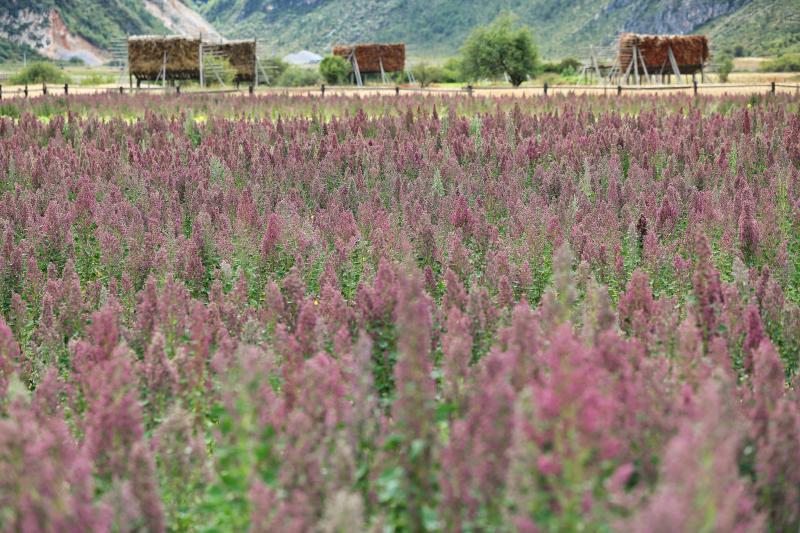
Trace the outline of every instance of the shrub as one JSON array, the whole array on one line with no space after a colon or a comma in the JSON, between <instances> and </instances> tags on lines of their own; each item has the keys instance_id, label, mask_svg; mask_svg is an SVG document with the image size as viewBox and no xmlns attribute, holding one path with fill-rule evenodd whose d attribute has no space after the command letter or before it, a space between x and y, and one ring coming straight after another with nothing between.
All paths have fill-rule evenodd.
<instances>
[{"instance_id":1,"label":"shrub","mask_svg":"<svg viewBox=\"0 0 800 533\"><path fill-rule=\"evenodd\" d=\"M515 20L510 14L501 14L489 25L475 28L464 45L464 72L470 79L487 78L495 78L506 73L514 86L518 86L530 76L534 76L538 60L538 53L528 26L515 27Z\"/></svg>"},{"instance_id":2,"label":"shrub","mask_svg":"<svg viewBox=\"0 0 800 533\"><path fill-rule=\"evenodd\" d=\"M451 58L446 61L442 67L442 80L440 81L447 83L460 82L464 80L463 67L463 60L459 58Z\"/></svg>"},{"instance_id":3,"label":"shrub","mask_svg":"<svg viewBox=\"0 0 800 533\"><path fill-rule=\"evenodd\" d=\"M718 71L720 82L725 83L727 82L730 74L733 70L733 59L729 56L722 56L720 60Z\"/></svg>"},{"instance_id":4,"label":"shrub","mask_svg":"<svg viewBox=\"0 0 800 533\"><path fill-rule=\"evenodd\" d=\"M574 73L579 71L583 65L581 61L572 57L568 57L563 59L557 64L558 72L562 74L569 73Z\"/></svg>"},{"instance_id":5,"label":"shrub","mask_svg":"<svg viewBox=\"0 0 800 533\"><path fill-rule=\"evenodd\" d=\"M436 83L441 82L444 75L441 67L423 62L416 65L412 68L412 72L417 82L423 87L427 87L432 83Z\"/></svg>"},{"instance_id":6,"label":"shrub","mask_svg":"<svg viewBox=\"0 0 800 533\"><path fill-rule=\"evenodd\" d=\"M16 85L46 83L69 83L69 78L62 70L52 63L44 62L33 62L17 74L11 78L11 83Z\"/></svg>"},{"instance_id":7,"label":"shrub","mask_svg":"<svg viewBox=\"0 0 800 533\"><path fill-rule=\"evenodd\" d=\"M346 83L348 77L351 71L351 67L347 60L339 56L331 55L327 55L321 62L319 66L320 74L327 83L334 85Z\"/></svg>"},{"instance_id":8,"label":"shrub","mask_svg":"<svg viewBox=\"0 0 800 533\"><path fill-rule=\"evenodd\" d=\"M760 65L759 69L764 72L800 72L800 53L788 53L764 62Z\"/></svg>"},{"instance_id":9,"label":"shrub","mask_svg":"<svg viewBox=\"0 0 800 533\"><path fill-rule=\"evenodd\" d=\"M542 62L539 68L540 72L545 73L560 73L560 66L558 62L548 61Z\"/></svg>"},{"instance_id":10,"label":"shrub","mask_svg":"<svg viewBox=\"0 0 800 533\"><path fill-rule=\"evenodd\" d=\"M295 87L310 86L318 84L320 80L319 72L316 70L294 66L289 66L278 78L274 85L288 87Z\"/></svg>"}]
</instances>

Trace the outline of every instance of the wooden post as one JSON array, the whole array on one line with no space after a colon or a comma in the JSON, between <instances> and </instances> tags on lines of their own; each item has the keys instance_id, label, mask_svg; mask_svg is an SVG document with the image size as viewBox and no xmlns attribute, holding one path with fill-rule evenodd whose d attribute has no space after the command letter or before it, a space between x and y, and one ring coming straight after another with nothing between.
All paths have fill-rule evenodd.
<instances>
[{"instance_id":1,"label":"wooden post","mask_svg":"<svg viewBox=\"0 0 800 533\"><path fill-rule=\"evenodd\" d=\"M617 87L617 96L621 96L622 92L622 88L621 84L618 84Z\"/></svg>"},{"instance_id":2,"label":"wooden post","mask_svg":"<svg viewBox=\"0 0 800 533\"><path fill-rule=\"evenodd\" d=\"M201 89L205 87L204 74L204 66L203 49L202 38L199 47L199 71L200 85Z\"/></svg>"},{"instance_id":3,"label":"wooden post","mask_svg":"<svg viewBox=\"0 0 800 533\"><path fill-rule=\"evenodd\" d=\"M543 90L544 96L547 96L548 94L548 85L547 81L545 81L543 86Z\"/></svg>"},{"instance_id":4,"label":"wooden post","mask_svg":"<svg viewBox=\"0 0 800 533\"><path fill-rule=\"evenodd\" d=\"M676 76L677 84L682 84L683 83L677 62L671 47L668 47L668 58L670 62L673 72Z\"/></svg>"},{"instance_id":5,"label":"wooden post","mask_svg":"<svg viewBox=\"0 0 800 533\"><path fill-rule=\"evenodd\" d=\"M176 94L179 95L181 94L181 88L179 84L177 85L176 86Z\"/></svg>"},{"instance_id":6,"label":"wooden post","mask_svg":"<svg viewBox=\"0 0 800 533\"><path fill-rule=\"evenodd\" d=\"M250 84L248 90L249 91L249 95L253 95L254 93L254 85L252 84Z\"/></svg>"},{"instance_id":7,"label":"wooden post","mask_svg":"<svg viewBox=\"0 0 800 533\"><path fill-rule=\"evenodd\" d=\"M2 86L0 83L0 100L2 100Z\"/></svg>"},{"instance_id":8,"label":"wooden post","mask_svg":"<svg viewBox=\"0 0 800 533\"><path fill-rule=\"evenodd\" d=\"M321 92L321 96L324 97L325 93L325 84L321 84L320 90Z\"/></svg>"},{"instance_id":9,"label":"wooden post","mask_svg":"<svg viewBox=\"0 0 800 533\"><path fill-rule=\"evenodd\" d=\"M64 86L64 94L67 95L68 95L68 83L65 83Z\"/></svg>"},{"instance_id":10,"label":"wooden post","mask_svg":"<svg viewBox=\"0 0 800 533\"><path fill-rule=\"evenodd\" d=\"M776 83L777 82L773 81L771 83L771 94L774 95L776 94Z\"/></svg>"},{"instance_id":11,"label":"wooden post","mask_svg":"<svg viewBox=\"0 0 800 533\"><path fill-rule=\"evenodd\" d=\"M471 85L467 85L467 92L470 97L473 95L473 86Z\"/></svg>"},{"instance_id":12,"label":"wooden post","mask_svg":"<svg viewBox=\"0 0 800 533\"><path fill-rule=\"evenodd\" d=\"M395 95L398 96L399 96L400 92L400 90L399 86L396 86L395 89Z\"/></svg>"},{"instance_id":13,"label":"wooden post","mask_svg":"<svg viewBox=\"0 0 800 533\"><path fill-rule=\"evenodd\" d=\"M24 89L24 95L27 99L28 95L28 88L27 84L25 84Z\"/></svg>"},{"instance_id":14,"label":"wooden post","mask_svg":"<svg viewBox=\"0 0 800 533\"><path fill-rule=\"evenodd\" d=\"M121 86L119 86L119 93L120 95L123 94L123 87Z\"/></svg>"},{"instance_id":15,"label":"wooden post","mask_svg":"<svg viewBox=\"0 0 800 533\"><path fill-rule=\"evenodd\" d=\"M694 96L697 96L698 92L698 84L696 80L697 79L693 79L693 88Z\"/></svg>"},{"instance_id":16,"label":"wooden post","mask_svg":"<svg viewBox=\"0 0 800 533\"><path fill-rule=\"evenodd\" d=\"M43 83L42 85L42 89L43 95L47 95L47 87L46 83Z\"/></svg>"},{"instance_id":17,"label":"wooden post","mask_svg":"<svg viewBox=\"0 0 800 533\"><path fill-rule=\"evenodd\" d=\"M253 69L254 85L257 87L259 83L258 74L258 67L257 44L257 40L255 39L253 40L254 60Z\"/></svg>"}]
</instances>

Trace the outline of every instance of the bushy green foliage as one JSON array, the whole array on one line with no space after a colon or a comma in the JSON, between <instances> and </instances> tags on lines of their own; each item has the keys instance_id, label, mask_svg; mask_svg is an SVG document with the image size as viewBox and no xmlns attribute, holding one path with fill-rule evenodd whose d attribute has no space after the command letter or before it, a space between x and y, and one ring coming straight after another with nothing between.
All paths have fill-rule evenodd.
<instances>
[{"instance_id":1,"label":"bushy green foliage","mask_svg":"<svg viewBox=\"0 0 800 533\"><path fill-rule=\"evenodd\" d=\"M580 70L582 64L580 60L572 57L568 57L558 61L551 61L543 62L540 67L540 71L544 73L551 73L567 75L572 75Z\"/></svg>"},{"instance_id":2,"label":"bushy green foliage","mask_svg":"<svg viewBox=\"0 0 800 533\"><path fill-rule=\"evenodd\" d=\"M443 81L444 75L443 69L437 65L433 65L423 62L413 66L412 71L413 75L417 82L423 87L427 87L433 83L437 83Z\"/></svg>"},{"instance_id":3,"label":"bushy green foliage","mask_svg":"<svg viewBox=\"0 0 800 533\"><path fill-rule=\"evenodd\" d=\"M463 60L459 57L448 58L443 65L442 70L442 82L459 82L464 80L463 67Z\"/></svg>"},{"instance_id":4,"label":"bushy green foliage","mask_svg":"<svg viewBox=\"0 0 800 533\"><path fill-rule=\"evenodd\" d=\"M494 78L506 73L514 86L518 86L530 76L534 76L538 60L538 53L533 41L530 29L526 26L516 27L516 20L510 14L501 14L489 25L475 28L464 45L464 72L471 79Z\"/></svg>"},{"instance_id":5,"label":"bushy green foliage","mask_svg":"<svg viewBox=\"0 0 800 533\"><path fill-rule=\"evenodd\" d=\"M339 56L331 55L327 55L321 62L319 66L320 73L327 83L334 85L345 83L351 71L351 67L347 60Z\"/></svg>"},{"instance_id":6,"label":"bushy green foliage","mask_svg":"<svg viewBox=\"0 0 800 533\"><path fill-rule=\"evenodd\" d=\"M5 38L0 38L0 61L22 61L24 57L28 60L40 60L44 58L28 45L15 43Z\"/></svg>"},{"instance_id":7,"label":"bushy green foliage","mask_svg":"<svg viewBox=\"0 0 800 533\"><path fill-rule=\"evenodd\" d=\"M730 74L733 70L734 67L732 58L729 56L722 56L719 61L718 74L721 82L725 84L728 80Z\"/></svg>"},{"instance_id":8,"label":"bushy green foliage","mask_svg":"<svg viewBox=\"0 0 800 533\"><path fill-rule=\"evenodd\" d=\"M226 58L222 57L206 56L203 61L206 68L212 67L218 72L221 79L218 79L216 75L205 75L205 84L217 84L221 82L222 85L230 85L236 76L236 72L235 68L231 66L230 61Z\"/></svg>"},{"instance_id":9,"label":"bushy green foliage","mask_svg":"<svg viewBox=\"0 0 800 533\"><path fill-rule=\"evenodd\" d=\"M800 53L787 53L773 59L766 61L760 65L760 70L766 72L800 72Z\"/></svg>"},{"instance_id":10,"label":"bushy green foliage","mask_svg":"<svg viewBox=\"0 0 800 533\"><path fill-rule=\"evenodd\" d=\"M452 83L465 82L467 78L464 73L463 58L459 57L451 57L441 65L424 62L418 63L410 69L415 79L422 87L426 87L434 83Z\"/></svg>"},{"instance_id":11,"label":"bushy green foliage","mask_svg":"<svg viewBox=\"0 0 800 533\"><path fill-rule=\"evenodd\" d=\"M303 68L295 66L289 66L277 79L274 85L288 87L299 87L317 85L320 81L319 71L313 69Z\"/></svg>"},{"instance_id":12,"label":"bushy green foliage","mask_svg":"<svg viewBox=\"0 0 800 533\"><path fill-rule=\"evenodd\" d=\"M11 79L11 83L19 85L26 84L51 83L65 83L69 82L69 77L59 68L55 65L51 63L40 61L42 62L35 62L30 64L22 70Z\"/></svg>"}]
</instances>

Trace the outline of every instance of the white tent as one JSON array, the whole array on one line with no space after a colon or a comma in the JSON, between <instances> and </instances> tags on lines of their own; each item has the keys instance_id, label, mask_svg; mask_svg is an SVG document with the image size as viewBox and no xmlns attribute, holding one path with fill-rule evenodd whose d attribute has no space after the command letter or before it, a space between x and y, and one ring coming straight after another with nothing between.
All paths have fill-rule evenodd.
<instances>
[{"instance_id":1,"label":"white tent","mask_svg":"<svg viewBox=\"0 0 800 533\"><path fill-rule=\"evenodd\" d=\"M293 65L299 65L318 64L324 58L321 56L313 52L306 50L301 51L289 54L283 57L283 61Z\"/></svg>"}]
</instances>

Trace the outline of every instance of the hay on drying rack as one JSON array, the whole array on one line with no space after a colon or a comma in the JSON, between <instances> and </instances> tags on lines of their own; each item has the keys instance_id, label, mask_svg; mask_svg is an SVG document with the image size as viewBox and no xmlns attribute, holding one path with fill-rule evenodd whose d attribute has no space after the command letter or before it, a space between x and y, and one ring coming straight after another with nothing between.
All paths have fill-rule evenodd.
<instances>
[{"instance_id":1,"label":"hay on drying rack","mask_svg":"<svg viewBox=\"0 0 800 533\"><path fill-rule=\"evenodd\" d=\"M169 36L143 35L128 37L128 60L130 73L139 80L156 80L162 72L165 52L167 57L166 66L166 79L194 79L199 78L199 55L200 39L181 36Z\"/></svg>"},{"instance_id":2,"label":"hay on drying rack","mask_svg":"<svg viewBox=\"0 0 800 533\"><path fill-rule=\"evenodd\" d=\"M337 45L333 47L333 54L347 59L354 52L361 73L377 73L381 72L381 61L384 72L399 72L405 70L405 44L401 43L395 44L368 44L346 45Z\"/></svg>"},{"instance_id":3,"label":"hay on drying rack","mask_svg":"<svg viewBox=\"0 0 800 533\"><path fill-rule=\"evenodd\" d=\"M219 52L221 56L225 58L236 72L234 80L237 82L251 82L255 80L256 50L256 41L252 40L241 40L237 41L228 41L223 43L206 45L204 48Z\"/></svg>"},{"instance_id":4,"label":"hay on drying rack","mask_svg":"<svg viewBox=\"0 0 800 533\"><path fill-rule=\"evenodd\" d=\"M620 72L626 72L633 59L633 50L636 45L640 53L637 63L639 73L645 73L639 61L642 57L649 73L660 72L663 67L666 72L672 72L668 52L671 47L681 74L691 74L701 70L710 57L708 39L705 35L645 35L629 33L620 35L618 56Z\"/></svg>"}]
</instances>

